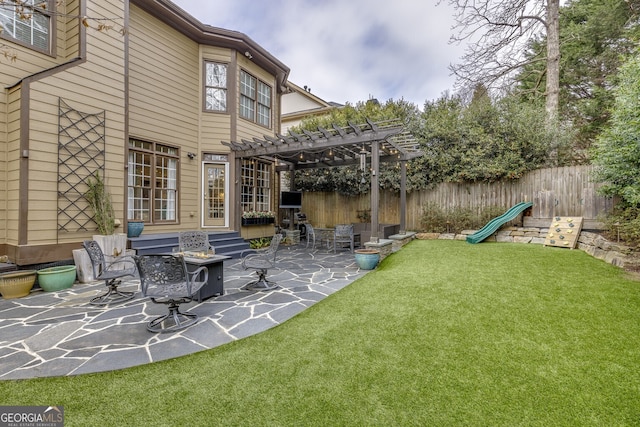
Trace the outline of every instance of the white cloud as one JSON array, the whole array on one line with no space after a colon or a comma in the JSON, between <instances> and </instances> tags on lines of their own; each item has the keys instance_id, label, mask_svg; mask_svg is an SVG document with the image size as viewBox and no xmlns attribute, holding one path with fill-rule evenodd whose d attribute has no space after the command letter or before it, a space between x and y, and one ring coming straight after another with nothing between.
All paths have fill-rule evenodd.
<instances>
[{"instance_id":1,"label":"white cloud","mask_svg":"<svg viewBox=\"0 0 640 427\"><path fill-rule=\"evenodd\" d=\"M453 11L445 4L421 0L293 0L220 0L205 3L200 0L173 0L177 4L203 23L242 32L250 37L291 69L289 80L301 86L307 85L318 96L328 101L356 103L374 97L382 101L405 98L422 108L425 100L434 100L444 92L453 88L454 80L448 69L449 64L457 62L462 53L463 47L448 44L453 22Z\"/></svg>"}]
</instances>

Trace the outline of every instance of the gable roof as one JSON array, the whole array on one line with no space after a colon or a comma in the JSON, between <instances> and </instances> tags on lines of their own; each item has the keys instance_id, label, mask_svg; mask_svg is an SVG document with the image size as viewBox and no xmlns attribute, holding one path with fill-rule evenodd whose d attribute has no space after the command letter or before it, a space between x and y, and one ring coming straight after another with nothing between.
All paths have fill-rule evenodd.
<instances>
[{"instance_id":1,"label":"gable roof","mask_svg":"<svg viewBox=\"0 0 640 427\"><path fill-rule=\"evenodd\" d=\"M131 0L132 3L162 22L170 26L199 44L224 47L242 52L249 52L253 62L276 77L279 93L287 92L287 81L290 69L248 36L240 32L216 27L202 23L172 2L168 0Z\"/></svg>"}]
</instances>

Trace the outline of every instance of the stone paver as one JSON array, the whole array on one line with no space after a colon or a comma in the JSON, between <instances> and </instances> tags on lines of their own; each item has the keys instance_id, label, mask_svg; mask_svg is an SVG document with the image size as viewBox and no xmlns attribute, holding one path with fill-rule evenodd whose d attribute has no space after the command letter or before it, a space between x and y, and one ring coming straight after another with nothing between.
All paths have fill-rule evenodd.
<instances>
[{"instance_id":1,"label":"stone paver","mask_svg":"<svg viewBox=\"0 0 640 427\"><path fill-rule=\"evenodd\" d=\"M278 268L269 271L268 278L277 282L280 288L265 292L244 291L239 288L254 279L255 272L242 270L239 259L224 261L225 294L219 297L183 305L180 309L193 311L201 317L197 324L179 332L164 334L155 334L146 330L146 323L154 317L165 312L167 306L153 303L138 292L134 299L119 305L96 307L89 304L89 298L105 291L103 281L86 284L76 283L71 289L48 293L38 290L26 297L6 300L0 298L0 380L73 375L120 369L172 358L211 348L264 331L289 319L330 294L343 288L368 272L359 270L349 252L330 253L320 250L307 251L301 247L285 247L278 252ZM120 286L126 290L138 290L139 282L133 279Z\"/></svg>"}]
</instances>

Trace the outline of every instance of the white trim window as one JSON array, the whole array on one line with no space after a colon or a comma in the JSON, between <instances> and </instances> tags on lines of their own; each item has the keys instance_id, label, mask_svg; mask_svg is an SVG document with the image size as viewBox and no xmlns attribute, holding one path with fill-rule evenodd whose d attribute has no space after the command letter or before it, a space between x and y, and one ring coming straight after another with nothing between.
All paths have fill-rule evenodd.
<instances>
[{"instance_id":1,"label":"white trim window","mask_svg":"<svg viewBox=\"0 0 640 427\"><path fill-rule=\"evenodd\" d=\"M271 128L271 116L272 88L268 85L241 69L240 74L240 101L239 116L259 124L266 127Z\"/></svg>"},{"instance_id":2,"label":"white trim window","mask_svg":"<svg viewBox=\"0 0 640 427\"><path fill-rule=\"evenodd\" d=\"M242 160L241 171L242 178L241 195L241 206L243 212L252 211L270 211L271 202L271 164L269 163L250 160Z\"/></svg>"},{"instance_id":3,"label":"white trim window","mask_svg":"<svg viewBox=\"0 0 640 427\"><path fill-rule=\"evenodd\" d=\"M166 145L131 139L129 145L128 172L128 185L127 216L128 220L140 220L150 223L175 223L177 219L178 159L178 149Z\"/></svg>"},{"instance_id":4,"label":"white trim window","mask_svg":"<svg viewBox=\"0 0 640 427\"><path fill-rule=\"evenodd\" d=\"M50 44L50 39L52 20L52 8L55 7L55 2L47 0L23 0L19 1L14 1L0 2L0 27L3 29L0 32L0 37L11 40L43 52L49 53L51 49Z\"/></svg>"},{"instance_id":5,"label":"white trim window","mask_svg":"<svg viewBox=\"0 0 640 427\"><path fill-rule=\"evenodd\" d=\"M226 112L227 110L227 65L219 63L205 61L205 111Z\"/></svg>"}]
</instances>

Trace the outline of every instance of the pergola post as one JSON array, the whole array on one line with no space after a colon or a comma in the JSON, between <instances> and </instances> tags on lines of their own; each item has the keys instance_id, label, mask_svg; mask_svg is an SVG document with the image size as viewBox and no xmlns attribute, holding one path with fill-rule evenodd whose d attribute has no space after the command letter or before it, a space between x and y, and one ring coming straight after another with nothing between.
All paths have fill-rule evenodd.
<instances>
[{"instance_id":1,"label":"pergola post","mask_svg":"<svg viewBox=\"0 0 640 427\"><path fill-rule=\"evenodd\" d=\"M235 192L234 201L235 199L235 209L233 209L234 214L231 221L231 226L236 230L241 230L243 208L242 210L241 196L240 198L242 187L241 181L242 165L242 159L234 155L233 165L235 170L233 175L234 177L233 187Z\"/></svg>"},{"instance_id":2,"label":"pergola post","mask_svg":"<svg viewBox=\"0 0 640 427\"><path fill-rule=\"evenodd\" d=\"M406 232L406 177L407 171L406 160L402 159L400 162L400 170L401 174L400 185L400 221L399 234L403 236Z\"/></svg>"},{"instance_id":3,"label":"pergola post","mask_svg":"<svg viewBox=\"0 0 640 427\"><path fill-rule=\"evenodd\" d=\"M371 207L371 243L379 243L379 141L373 141L371 148L371 195L370 199Z\"/></svg>"},{"instance_id":4,"label":"pergola post","mask_svg":"<svg viewBox=\"0 0 640 427\"><path fill-rule=\"evenodd\" d=\"M289 168L289 189L293 191L295 190L295 168L292 164ZM295 229L294 220L294 211L293 207L288 209L289 223L289 230L293 231Z\"/></svg>"}]
</instances>

